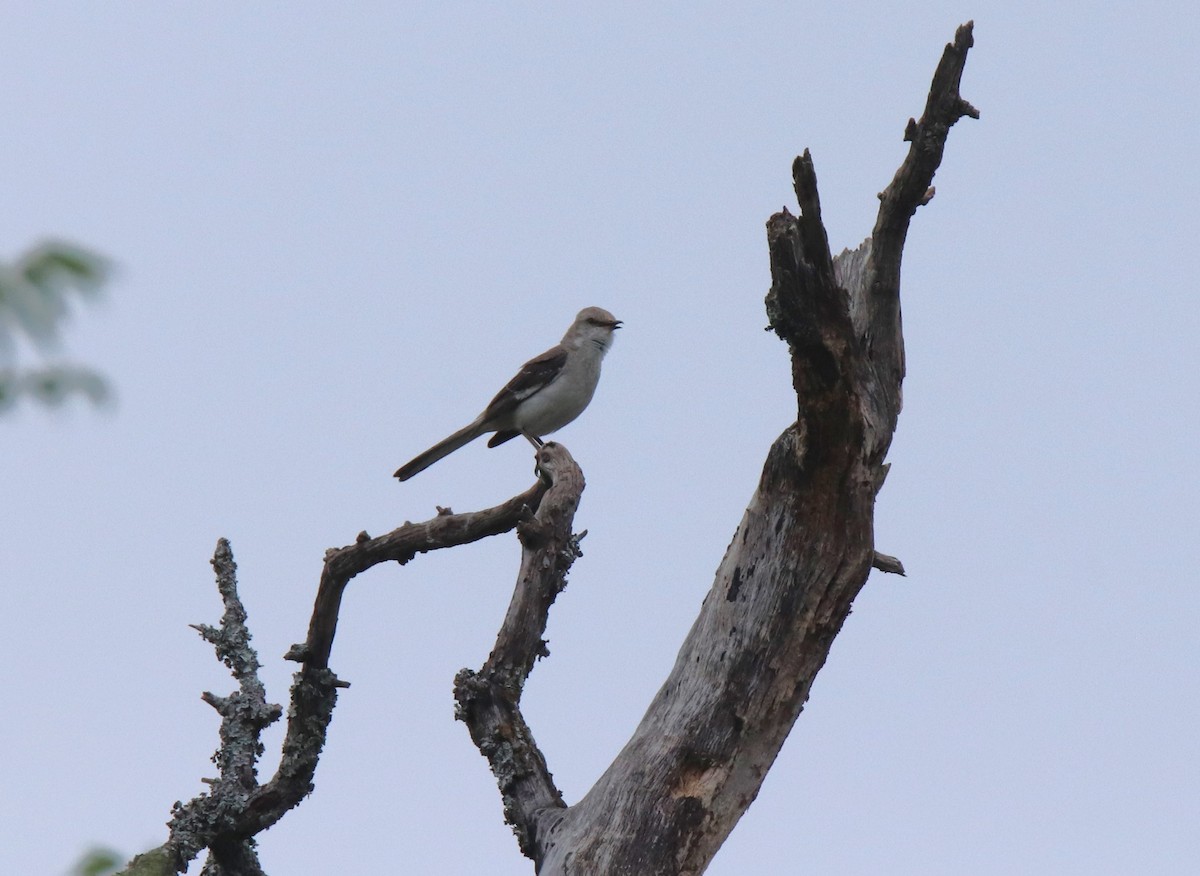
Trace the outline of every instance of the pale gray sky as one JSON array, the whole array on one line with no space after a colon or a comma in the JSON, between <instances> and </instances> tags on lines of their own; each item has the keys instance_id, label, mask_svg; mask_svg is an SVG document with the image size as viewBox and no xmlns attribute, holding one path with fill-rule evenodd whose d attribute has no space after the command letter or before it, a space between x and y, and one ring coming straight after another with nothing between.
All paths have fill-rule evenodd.
<instances>
[{"instance_id":1,"label":"pale gray sky","mask_svg":"<svg viewBox=\"0 0 1200 876\"><path fill-rule=\"evenodd\" d=\"M304 635L324 549L434 513L492 505L531 483L531 453L520 441L489 452L481 441L401 486L389 476L399 464L472 417L523 360L554 342L580 306L603 305L625 321L592 409L560 434L589 479L576 525L591 532L549 626L551 658L534 669L526 712L567 799L577 800L626 740L667 670L755 484L767 447L794 415L786 350L764 327L767 216L792 202L790 160L811 147L833 247L856 245L868 232L944 44L968 17L977 27L962 91L983 113L953 129L933 203L919 211L908 240L903 289L909 372L892 473L878 506L878 547L905 560L909 578L877 576L867 585L761 795L710 868L710 874L1192 874L1200 857L1200 713L1196 704L1200 599L1192 559L1200 514L1192 456L1200 393L1195 272L1200 16L1193 3L662 4L551 10L544 4L123 4L9 4L0 12L3 136L1 258L53 233L96 247L121 264L106 305L79 314L66 337L71 355L108 373L119 395L116 411L19 409L1 419L8 692L1 729L0 872L61 874L93 842L133 852L162 841L171 803L201 791L218 724L199 692L228 690L230 679L188 625L220 617L208 562L218 536L231 538L270 695L284 701L292 667L279 656ZM312 797L260 840L268 873L533 873L501 819L495 782L452 713L452 675L485 659L511 591L518 547L510 536L371 572L349 589L331 664L353 686L341 696Z\"/></svg>"}]
</instances>

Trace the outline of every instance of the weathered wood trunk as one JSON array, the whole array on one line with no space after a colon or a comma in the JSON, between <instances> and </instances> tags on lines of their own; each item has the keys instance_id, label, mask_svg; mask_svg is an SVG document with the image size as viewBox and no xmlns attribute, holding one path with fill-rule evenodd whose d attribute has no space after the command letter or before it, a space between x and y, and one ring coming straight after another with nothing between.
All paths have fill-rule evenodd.
<instances>
[{"instance_id":1,"label":"weathered wood trunk","mask_svg":"<svg viewBox=\"0 0 1200 876\"><path fill-rule=\"evenodd\" d=\"M283 757L273 778L259 785L256 773L261 731L284 711L266 701L236 585L232 554L223 539L213 560L226 610L220 628L198 626L240 683L232 697L205 696L222 716L219 774L208 792L174 807L168 842L131 862L127 873L179 873L204 848L211 852L204 873L260 875L253 839L308 795L339 690L344 685L328 667L342 598L351 579L381 562L407 563L421 553L452 547L518 528L524 554L513 599L488 662L477 672L462 670L456 679L457 714L496 775L507 820L541 876L691 876L702 873L756 795L790 731L871 567L903 573L899 561L874 551L873 512L900 409L904 362L899 293L901 257L910 219L933 195L932 183L950 127L963 115L979 116L958 92L972 33L968 22L943 52L921 120L908 122L909 153L884 193L873 234L857 249L832 258L823 226L813 164L807 151L792 167L800 214L781 211L766 224L773 284L765 302L770 326L790 348L797 417L771 447L758 485L674 666L627 745L583 799L567 806L519 709L523 684L545 647L542 637L550 608L579 552L571 524L585 481L566 449L551 441L537 451L540 481L524 493L485 511L437 517L327 552L307 638L287 654L302 665L292 689Z\"/></svg>"},{"instance_id":2,"label":"weathered wood trunk","mask_svg":"<svg viewBox=\"0 0 1200 876\"><path fill-rule=\"evenodd\" d=\"M957 91L973 28L961 27L939 64L922 120L909 122L910 153L881 198L880 214L873 233L859 248L832 259L822 221L813 164L807 152L792 167L800 216L784 211L770 218L767 227L772 276L766 311L772 328L790 347L798 416L771 447L756 491L719 568L714 583L670 673L626 746L587 794L571 807L562 802L539 755L523 760L504 744L488 758L506 767L501 781L506 813L541 876L681 876L702 873L756 795L809 695L810 688L872 567L902 572L899 562L874 552L873 506L886 474L885 458L899 415L904 364L899 295L900 262L910 218L934 193L930 187L950 126L964 115L978 116ZM477 741L503 739L505 727L466 707L462 713ZM536 749L522 721L523 742Z\"/></svg>"}]
</instances>

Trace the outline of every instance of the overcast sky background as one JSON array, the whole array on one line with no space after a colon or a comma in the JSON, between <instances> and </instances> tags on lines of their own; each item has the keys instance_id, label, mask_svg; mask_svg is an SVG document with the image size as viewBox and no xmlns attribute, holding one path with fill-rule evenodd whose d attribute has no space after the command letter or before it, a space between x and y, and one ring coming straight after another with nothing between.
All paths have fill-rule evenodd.
<instances>
[{"instance_id":1,"label":"overcast sky background","mask_svg":"<svg viewBox=\"0 0 1200 876\"><path fill-rule=\"evenodd\" d=\"M229 676L188 625L220 617L209 561L218 536L231 538L270 697L285 702L293 666L280 656L304 636L324 550L434 513L491 506L532 483L529 447L472 445L404 485L390 478L398 465L473 417L520 363L554 343L581 306L603 305L625 321L592 408L560 434L589 480L576 525L590 533L548 627L552 657L537 666L525 694L527 716L568 801L578 800L624 743L668 670L756 482L767 448L795 415L785 346L765 331L766 218L793 199L790 161L811 148L834 250L866 237L944 45L967 18L977 22L962 92L983 114L952 129L934 200L915 216L904 259L905 405L877 515L878 549L903 558L909 577L872 576L760 795L713 863L709 874L1195 874L1200 857L1196 436L1200 395L1195 263L1200 195L1200 14L1193 3L629 4L551 9L545 4L114 4L4 4L0 259L54 234L100 249L121 266L104 305L79 311L66 336L68 356L106 372L119 396L112 412L23 406L2 416L7 693L0 728L0 872L62 874L93 843L134 853L163 841L171 804L202 791L219 723L199 692L230 690ZM365 574L347 592L331 665L346 680L311 798L259 839L268 873L532 874L505 824L491 773L452 714L453 673L485 660L511 592L519 547L511 535ZM262 772L271 775L282 727L273 730Z\"/></svg>"}]
</instances>

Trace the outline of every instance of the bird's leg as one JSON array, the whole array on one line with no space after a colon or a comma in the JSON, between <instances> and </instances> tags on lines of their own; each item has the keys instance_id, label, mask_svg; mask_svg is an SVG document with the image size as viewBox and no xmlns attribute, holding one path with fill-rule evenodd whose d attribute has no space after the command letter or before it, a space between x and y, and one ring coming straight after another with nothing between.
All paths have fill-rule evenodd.
<instances>
[{"instance_id":1,"label":"bird's leg","mask_svg":"<svg viewBox=\"0 0 1200 876\"><path fill-rule=\"evenodd\" d=\"M523 432L524 437L535 447L535 461L534 474L548 486L552 485L552 480L546 472L541 469L540 462L540 453L544 443L542 439L538 436Z\"/></svg>"}]
</instances>

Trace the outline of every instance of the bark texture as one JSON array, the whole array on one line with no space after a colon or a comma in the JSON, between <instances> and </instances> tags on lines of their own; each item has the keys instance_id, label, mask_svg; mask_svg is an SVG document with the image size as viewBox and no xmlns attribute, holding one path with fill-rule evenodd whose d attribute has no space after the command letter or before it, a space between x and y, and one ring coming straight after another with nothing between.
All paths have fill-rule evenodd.
<instances>
[{"instance_id":1,"label":"bark texture","mask_svg":"<svg viewBox=\"0 0 1200 876\"><path fill-rule=\"evenodd\" d=\"M488 760L501 791L506 821L513 827L523 853L536 860L547 824L552 824L566 807L519 707L524 684L538 658L548 654L543 636L552 602L566 586L566 574L579 554L579 537L572 533L572 521L584 486L583 474L563 447L548 443L541 451L538 464L554 483L543 499L534 518L517 527L524 552L513 597L489 659L477 673L464 668L455 679L456 717L466 723L473 741Z\"/></svg>"}]
</instances>

